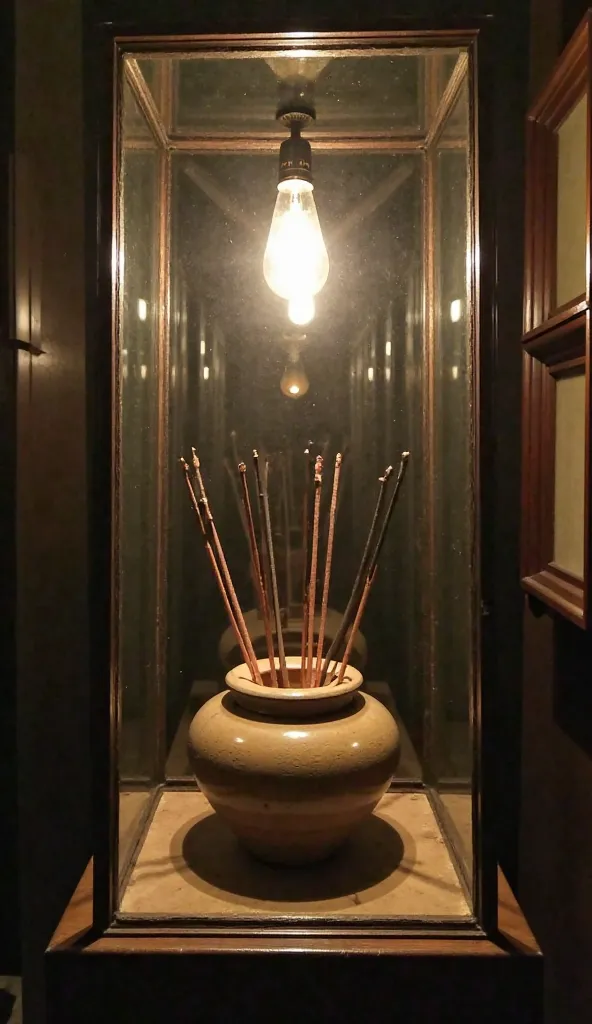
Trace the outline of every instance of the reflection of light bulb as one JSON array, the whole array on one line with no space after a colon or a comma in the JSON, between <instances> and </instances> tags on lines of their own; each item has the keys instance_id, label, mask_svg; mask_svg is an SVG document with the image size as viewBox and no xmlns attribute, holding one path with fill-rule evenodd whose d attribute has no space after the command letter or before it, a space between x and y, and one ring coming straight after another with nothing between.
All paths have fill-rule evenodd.
<instances>
[{"instance_id":1,"label":"reflection of light bulb","mask_svg":"<svg viewBox=\"0 0 592 1024\"><path fill-rule=\"evenodd\" d=\"M314 318L315 312L315 306L314 297L310 294L300 294L290 297L288 304L288 314L290 321L296 325L306 325Z\"/></svg>"},{"instance_id":2,"label":"reflection of light bulb","mask_svg":"<svg viewBox=\"0 0 592 1024\"><path fill-rule=\"evenodd\" d=\"M462 303L460 299L456 299L451 302L450 307L450 318L453 323L459 322L461 318L462 310Z\"/></svg>"},{"instance_id":3,"label":"reflection of light bulb","mask_svg":"<svg viewBox=\"0 0 592 1024\"><path fill-rule=\"evenodd\" d=\"M141 298L138 301L138 316L140 320L145 321L147 318L147 301Z\"/></svg>"},{"instance_id":4,"label":"reflection of light bulb","mask_svg":"<svg viewBox=\"0 0 592 1024\"><path fill-rule=\"evenodd\" d=\"M287 397L295 399L299 398L306 394L309 389L309 381L300 358L297 356L291 358L285 369L280 382L280 388L283 394Z\"/></svg>"},{"instance_id":5,"label":"reflection of light bulb","mask_svg":"<svg viewBox=\"0 0 592 1024\"><path fill-rule=\"evenodd\" d=\"M294 323L308 323L314 314L313 296L321 290L327 280L329 269L329 261L314 201L312 183L298 178L291 178L278 183L278 193L264 257L263 268L265 280L273 292L282 298L289 300L289 315ZM307 319L294 319L303 315L303 308L310 314Z\"/></svg>"}]
</instances>

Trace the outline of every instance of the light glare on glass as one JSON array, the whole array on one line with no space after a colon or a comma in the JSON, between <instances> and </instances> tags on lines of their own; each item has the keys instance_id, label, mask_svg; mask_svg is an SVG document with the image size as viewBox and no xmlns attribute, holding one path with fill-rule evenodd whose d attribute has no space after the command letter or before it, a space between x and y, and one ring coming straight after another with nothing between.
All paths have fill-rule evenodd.
<instances>
[{"instance_id":1,"label":"light glare on glass","mask_svg":"<svg viewBox=\"0 0 592 1024\"><path fill-rule=\"evenodd\" d=\"M450 307L450 318L453 323L459 322L461 318L462 310L462 303L460 299L456 299L451 302Z\"/></svg>"}]
</instances>

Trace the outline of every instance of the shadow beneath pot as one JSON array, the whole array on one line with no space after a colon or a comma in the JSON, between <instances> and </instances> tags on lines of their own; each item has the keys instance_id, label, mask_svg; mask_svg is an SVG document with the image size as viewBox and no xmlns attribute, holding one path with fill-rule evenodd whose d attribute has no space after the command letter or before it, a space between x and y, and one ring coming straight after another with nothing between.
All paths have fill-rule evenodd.
<instances>
[{"instance_id":1,"label":"shadow beneath pot","mask_svg":"<svg viewBox=\"0 0 592 1024\"><path fill-rule=\"evenodd\" d=\"M377 814L369 817L331 857L315 865L299 867L282 867L263 864L242 848L228 826L215 814L208 814L193 824L182 838L181 855L187 870L183 872L186 880L200 889L203 883L227 894L268 903L299 903L347 898L353 905L365 902L363 892L387 882L389 889L395 887L401 879L393 877L403 858L405 845L398 831Z\"/></svg>"}]
</instances>

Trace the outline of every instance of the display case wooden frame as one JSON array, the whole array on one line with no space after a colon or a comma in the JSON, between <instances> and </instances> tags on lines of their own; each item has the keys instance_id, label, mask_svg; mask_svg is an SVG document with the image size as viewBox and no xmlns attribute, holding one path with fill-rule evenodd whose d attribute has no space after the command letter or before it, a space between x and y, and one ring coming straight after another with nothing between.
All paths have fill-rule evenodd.
<instances>
[{"instance_id":1,"label":"display case wooden frame","mask_svg":"<svg viewBox=\"0 0 592 1024\"><path fill-rule=\"evenodd\" d=\"M589 361L590 313L586 311L556 328L524 344L523 492L522 583L525 590L582 628L589 624L590 604L590 396ZM585 385L585 442L582 457L584 464L583 551L583 572L581 576L560 567L554 560L556 491L555 484L556 444L556 381L582 369Z\"/></svg>"},{"instance_id":2,"label":"display case wooden frame","mask_svg":"<svg viewBox=\"0 0 592 1024\"><path fill-rule=\"evenodd\" d=\"M590 306L590 153L591 138L590 123L590 36L592 15L588 12L562 55L547 85L529 111L527 122L526 205L525 211L526 233L525 264L524 331L527 336L547 330L565 322ZM557 131L585 94L588 98L586 114L585 239L584 266L585 290L559 305L556 297L558 170L559 147Z\"/></svg>"},{"instance_id":3,"label":"display case wooden frame","mask_svg":"<svg viewBox=\"0 0 592 1024\"><path fill-rule=\"evenodd\" d=\"M87 348L89 448L93 453L90 495L92 626L92 702L94 793L94 926L98 931L121 934L125 929L116 919L117 698L112 683L112 547L114 523L111 494L116 455L113 432L113 285L114 169L117 154L114 115L116 71L132 40L134 53L183 52L217 40L223 47L247 48L265 42L269 46L299 47L303 39L319 47L363 40L368 46L399 38L402 46L467 46L478 71L480 86L471 103L471 116L477 119L475 147L479 170L474 192L478 219L477 250L483 263L476 284L476 319L480 336L475 371L478 424L474 448L476 489L479 496L475 539L480 581L478 606L487 610L494 605L496 558L493 542L479 544L478 537L494 538L493 397L497 339L497 300L493 277L496 256L494 142L493 124L496 114L492 86L498 66L491 16L460 16L450 19L391 16L386 4L378 4L384 14L373 11L367 31L361 31L358 13L351 24L340 15L340 33L327 33L325 16L311 16L306 32L286 32L285 18L273 8L273 15L242 16L237 23L234 9L221 9L200 15L198 36L184 17L135 15L133 2L111 19L86 6L84 75L86 97L88 237L97 241L88 251L88 344ZM486 611L477 618L479 665L473 702L475 800L479 810L473 836L476 863L474 917L467 928L419 921L414 929L402 923L396 934L441 934L456 938L468 933L480 939L494 933L497 923L497 875L492 796L498 762L497 744L491 730L497 667L496 617ZM142 926L142 934L168 926L160 920ZM181 934L196 934L195 926L189 922L175 926ZM384 935L384 923L374 922L368 931ZM331 934L325 921L309 932ZM232 926L222 929L213 921L214 930L233 936Z\"/></svg>"}]
</instances>

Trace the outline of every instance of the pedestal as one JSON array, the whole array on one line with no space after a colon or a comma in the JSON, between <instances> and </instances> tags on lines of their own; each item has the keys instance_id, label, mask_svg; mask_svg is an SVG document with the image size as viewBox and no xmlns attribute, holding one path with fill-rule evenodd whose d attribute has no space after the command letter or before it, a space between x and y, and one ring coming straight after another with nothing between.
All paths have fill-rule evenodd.
<instances>
[{"instance_id":1,"label":"pedestal","mask_svg":"<svg viewBox=\"0 0 592 1024\"><path fill-rule=\"evenodd\" d=\"M46 953L48 1024L165 1024L239 1024L280 1021L284 1024L342 1024L346 1021L423 1024L542 1024L542 956L505 879L500 874L499 933L494 939L464 938L277 938L261 930L260 937L181 937L164 934L135 937L92 936L92 865L88 866Z\"/></svg>"}]
</instances>

